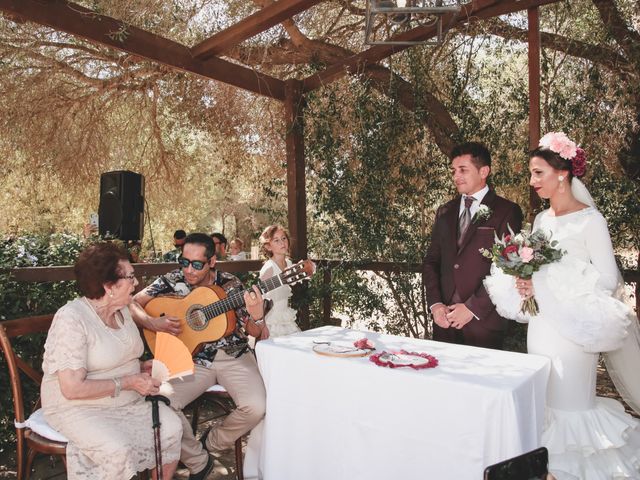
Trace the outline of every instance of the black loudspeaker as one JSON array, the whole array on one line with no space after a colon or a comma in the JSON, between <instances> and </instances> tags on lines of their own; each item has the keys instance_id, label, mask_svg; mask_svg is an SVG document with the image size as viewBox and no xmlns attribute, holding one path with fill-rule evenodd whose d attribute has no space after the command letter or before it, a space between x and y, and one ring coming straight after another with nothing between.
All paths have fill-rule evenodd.
<instances>
[{"instance_id":1,"label":"black loudspeaker","mask_svg":"<svg viewBox=\"0 0 640 480\"><path fill-rule=\"evenodd\" d=\"M116 238L123 240L141 240L143 236L144 222L144 196L145 184L143 175L130 171L114 171L101 174L100 181L99 226L99 232L101 236Z\"/></svg>"}]
</instances>

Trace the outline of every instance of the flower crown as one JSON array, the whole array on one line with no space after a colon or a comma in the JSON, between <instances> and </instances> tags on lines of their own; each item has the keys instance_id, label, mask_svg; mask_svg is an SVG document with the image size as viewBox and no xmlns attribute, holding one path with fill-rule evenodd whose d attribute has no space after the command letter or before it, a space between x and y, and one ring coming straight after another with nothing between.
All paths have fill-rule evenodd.
<instances>
[{"instance_id":1,"label":"flower crown","mask_svg":"<svg viewBox=\"0 0 640 480\"><path fill-rule=\"evenodd\" d=\"M561 157L571 163L571 173L576 177L582 177L586 172L586 164L587 160L586 153L583 149L579 147L571 140L567 136L564 132L549 132L540 139L539 146L541 148L548 149L556 153Z\"/></svg>"}]
</instances>

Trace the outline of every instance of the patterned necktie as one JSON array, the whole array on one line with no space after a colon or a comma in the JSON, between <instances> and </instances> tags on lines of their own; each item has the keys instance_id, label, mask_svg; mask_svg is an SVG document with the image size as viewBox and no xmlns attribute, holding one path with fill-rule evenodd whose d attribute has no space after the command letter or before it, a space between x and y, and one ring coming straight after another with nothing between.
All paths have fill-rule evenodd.
<instances>
[{"instance_id":1,"label":"patterned necktie","mask_svg":"<svg viewBox=\"0 0 640 480\"><path fill-rule=\"evenodd\" d=\"M457 242L458 247L460 247L465 233L471 223L471 213L470 208L472 204L475 200L475 198L471 196L465 196L464 199L465 207L459 219L458 237Z\"/></svg>"}]
</instances>

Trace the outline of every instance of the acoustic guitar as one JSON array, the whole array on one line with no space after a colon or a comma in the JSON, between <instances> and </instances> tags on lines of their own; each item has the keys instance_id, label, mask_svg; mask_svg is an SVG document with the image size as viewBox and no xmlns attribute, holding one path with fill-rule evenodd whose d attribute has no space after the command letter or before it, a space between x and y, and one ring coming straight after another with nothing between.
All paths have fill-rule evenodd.
<instances>
[{"instance_id":1,"label":"acoustic guitar","mask_svg":"<svg viewBox=\"0 0 640 480\"><path fill-rule=\"evenodd\" d=\"M186 296L168 295L156 297L149 301L144 309L150 316L157 317L166 315L179 318L183 332L176 336L186 345L190 352L196 352L200 344L215 341L232 333L236 326L235 309L245 305L243 291L232 293L229 297L221 287L215 285L207 287L197 287ZM303 260L286 269L281 273L263 281L259 281L257 285L262 295L283 285L292 285L310 278L315 270L315 264L309 260ZM150 349L154 352L156 332L144 328L144 336Z\"/></svg>"}]
</instances>

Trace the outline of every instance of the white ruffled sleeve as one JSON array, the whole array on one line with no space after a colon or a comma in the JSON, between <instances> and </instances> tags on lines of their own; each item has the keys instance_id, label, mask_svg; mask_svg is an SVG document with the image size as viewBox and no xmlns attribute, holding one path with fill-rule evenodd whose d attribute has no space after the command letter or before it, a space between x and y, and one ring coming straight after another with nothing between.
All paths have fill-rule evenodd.
<instances>
[{"instance_id":1,"label":"white ruffled sleeve","mask_svg":"<svg viewBox=\"0 0 640 480\"><path fill-rule=\"evenodd\" d=\"M559 262L545 266L538 276L534 275L534 290L543 314L553 319L560 333L567 338L584 347L586 352L603 352L615 350L621 347L628 332L631 315L629 306L612 295L618 284L618 271L606 220L598 211L588 219L583 235L590 262L585 262L566 254Z\"/></svg>"},{"instance_id":2,"label":"white ruffled sleeve","mask_svg":"<svg viewBox=\"0 0 640 480\"><path fill-rule=\"evenodd\" d=\"M550 321L562 336L582 346L586 352L603 352L615 350L621 347L628 332L632 312L627 304L613 297L612 293L617 286L618 274L612 247L605 219L598 213L591 218L582 234L590 262L585 261L569 253L564 255L560 261L545 265L532 276L535 299L539 307L539 315ZM515 286L515 277L504 274L499 268L492 266L490 275L484 281L487 290L500 315L523 322L531 320L531 316L520 313L521 298ZM540 214L534 223L535 230Z\"/></svg>"},{"instance_id":3,"label":"white ruffled sleeve","mask_svg":"<svg viewBox=\"0 0 640 480\"><path fill-rule=\"evenodd\" d=\"M497 311L502 317L515 320L522 323L526 323L530 320L530 316L520 312L522 298L517 291L516 282L516 277L506 274L494 264L492 264L489 276L484 279L484 286L490 297L492 302L496 307Z\"/></svg>"},{"instance_id":4,"label":"white ruffled sleeve","mask_svg":"<svg viewBox=\"0 0 640 480\"><path fill-rule=\"evenodd\" d=\"M562 336L582 346L586 352L604 352L620 348L626 336L630 322L629 307L624 303L612 297L610 290L603 288L601 281L602 276L594 265L573 257L565 256L558 262L543 266L540 271L533 275L534 293L542 315L552 322Z\"/></svg>"},{"instance_id":5,"label":"white ruffled sleeve","mask_svg":"<svg viewBox=\"0 0 640 480\"><path fill-rule=\"evenodd\" d=\"M73 306L74 301L57 310L46 338L43 365L43 372L52 375L58 371L67 369L76 370L87 367L87 333L85 325L81 318L80 313Z\"/></svg>"}]
</instances>

